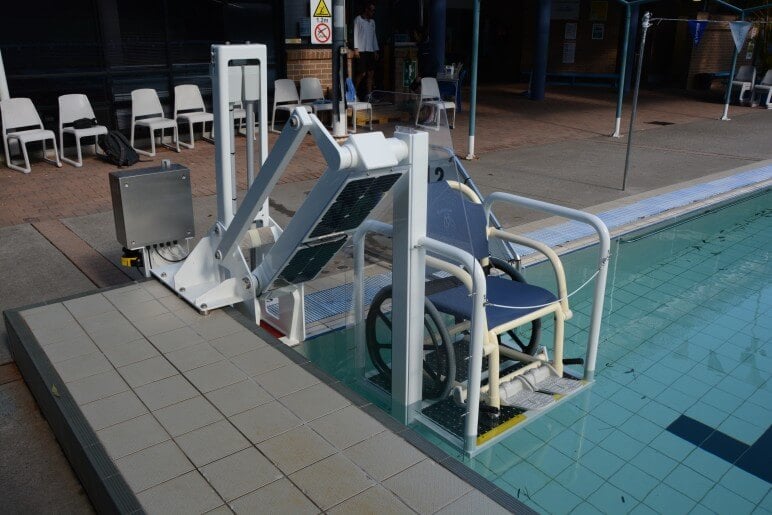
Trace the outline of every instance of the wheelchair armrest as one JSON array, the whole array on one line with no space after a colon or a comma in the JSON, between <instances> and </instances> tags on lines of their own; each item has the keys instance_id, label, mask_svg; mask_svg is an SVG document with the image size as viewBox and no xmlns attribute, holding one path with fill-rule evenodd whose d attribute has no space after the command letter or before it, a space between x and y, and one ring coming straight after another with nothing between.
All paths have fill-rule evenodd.
<instances>
[{"instance_id":1,"label":"wheelchair armrest","mask_svg":"<svg viewBox=\"0 0 772 515\"><path fill-rule=\"evenodd\" d=\"M516 235L494 228L489 228L489 235L497 238L515 243L532 248L546 256L553 267L558 288L558 298L566 319L570 319L572 315L568 305L567 290L565 274L562 264L557 254L548 246L538 241L522 236Z\"/></svg>"}]
</instances>

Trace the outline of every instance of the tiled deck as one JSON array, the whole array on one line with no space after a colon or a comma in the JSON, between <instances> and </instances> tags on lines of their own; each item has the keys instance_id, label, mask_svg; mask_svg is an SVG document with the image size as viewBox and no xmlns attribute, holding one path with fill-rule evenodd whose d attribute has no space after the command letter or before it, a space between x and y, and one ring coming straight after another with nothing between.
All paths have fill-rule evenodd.
<instances>
[{"instance_id":1,"label":"tiled deck","mask_svg":"<svg viewBox=\"0 0 772 515\"><path fill-rule=\"evenodd\" d=\"M12 347L25 377L44 410L54 405L74 427L62 429L50 413L45 413L67 453L77 439L101 487L120 511L153 513L262 512L320 513L468 513L470 508L492 514L526 507L472 472L463 480L444 466L459 469L454 460L429 447L433 459L407 441L419 442L412 431L398 425L353 394L341 395L346 390L280 342L269 343L239 322L240 316L217 311L203 318L161 285L148 281L27 309L8 315L16 334L11 335ZM87 489L91 483L74 457L68 455ZM88 491L98 510L100 495ZM21 352L33 359L18 359Z\"/></svg>"}]
</instances>

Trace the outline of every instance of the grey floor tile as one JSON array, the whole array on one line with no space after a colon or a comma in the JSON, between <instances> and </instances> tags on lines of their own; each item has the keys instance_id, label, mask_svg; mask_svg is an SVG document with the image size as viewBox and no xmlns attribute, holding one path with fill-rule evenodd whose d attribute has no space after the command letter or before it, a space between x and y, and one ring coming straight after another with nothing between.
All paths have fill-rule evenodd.
<instances>
[{"instance_id":1,"label":"grey floor tile","mask_svg":"<svg viewBox=\"0 0 772 515\"><path fill-rule=\"evenodd\" d=\"M157 300L153 299L148 301L133 304L123 305L118 310L129 320L133 322L154 317L169 312L167 308Z\"/></svg>"},{"instance_id":2,"label":"grey floor tile","mask_svg":"<svg viewBox=\"0 0 772 515\"><path fill-rule=\"evenodd\" d=\"M79 320L80 325L88 332L103 331L115 325L124 325L129 324L128 320L119 312L114 309L110 309L98 314L86 317L81 317Z\"/></svg>"},{"instance_id":3,"label":"grey floor tile","mask_svg":"<svg viewBox=\"0 0 772 515\"><path fill-rule=\"evenodd\" d=\"M345 449L384 431L385 427L372 417L355 406L350 405L338 411L331 413L313 421L309 424L314 430L339 449Z\"/></svg>"},{"instance_id":4,"label":"grey floor tile","mask_svg":"<svg viewBox=\"0 0 772 515\"><path fill-rule=\"evenodd\" d=\"M270 463L270 461L253 447L249 448L200 468L200 471L224 499L230 501L256 490L283 477L280 471Z\"/></svg>"},{"instance_id":5,"label":"grey floor tile","mask_svg":"<svg viewBox=\"0 0 772 515\"><path fill-rule=\"evenodd\" d=\"M477 490L473 490L439 511L437 515L466 515L473 513L480 515L503 515L510 512Z\"/></svg>"},{"instance_id":6,"label":"grey floor tile","mask_svg":"<svg viewBox=\"0 0 772 515\"><path fill-rule=\"evenodd\" d=\"M281 397L314 385L320 382L318 378L307 372L296 364L293 363L277 369L261 374L254 376L255 380L267 391L276 398Z\"/></svg>"},{"instance_id":7,"label":"grey floor tile","mask_svg":"<svg viewBox=\"0 0 772 515\"><path fill-rule=\"evenodd\" d=\"M229 515L233 513L233 512L227 504L223 504L223 505L210 511L206 512L206 514L204 515Z\"/></svg>"},{"instance_id":8,"label":"grey floor tile","mask_svg":"<svg viewBox=\"0 0 772 515\"><path fill-rule=\"evenodd\" d=\"M168 312L152 317L140 319L133 322L136 328L145 336L151 336L167 332L184 327L185 323L175 315L169 312Z\"/></svg>"},{"instance_id":9,"label":"grey floor tile","mask_svg":"<svg viewBox=\"0 0 772 515\"><path fill-rule=\"evenodd\" d=\"M289 431L258 444L258 449L270 459L284 474L288 475L325 458L335 453L335 448L325 441L311 429L305 426L300 426Z\"/></svg>"},{"instance_id":10,"label":"grey floor tile","mask_svg":"<svg viewBox=\"0 0 772 515\"><path fill-rule=\"evenodd\" d=\"M222 420L213 424L195 430L180 436L175 439L178 445L195 465L199 467L220 459L251 446L250 442L227 420Z\"/></svg>"},{"instance_id":11,"label":"grey floor tile","mask_svg":"<svg viewBox=\"0 0 772 515\"><path fill-rule=\"evenodd\" d=\"M334 507L326 512L332 515L354 515L373 514L384 515L388 514L399 515L405 515L416 513L390 492L381 486L376 485ZM475 513L472 510L468 513Z\"/></svg>"},{"instance_id":12,"label":"grey floor tile","mask_svg":"<svg viewBox=\"0 0 772 515\"><path fill-rule=\"evenodd\" d=\"M134 388L162 379L178 374L178 372L163 356L158 356L126 366L118 368L118 371L130 386Z\"/></svg>"},{"instance_id":13,"label":"grey floor tile","mask_svg":"<svg viewBox=\"0 0 772 515\"><path fill-rule=\"evenodd\" d=\"M182 299L178 297L174 294L167 296L158 298L159 302L165 306L170 312L175 312L179 310L183 310L196 311L192 307Z\"/></svg>"},{"instance_id":14,"label":"grey floor tile","mask_svg":"<svg viewBox=\"0 0 772 515\"><path fill-rule=\"evenodd\" d=\"M103 295L99 294L90 295L73 299L63 302L64 306L70 311L75 318L85 318L101 314L106 312L115 310L114 306L110 303L107 300Z\"/></svg>"},{"instance_id":15,"label":"grey floor tile","mask_svg":"<svg viewBox=\"0 0 772 515\"><path fill-rule=\"evenodd\" d=\"M64 343L91 338L77 322L73 321L61 325L41 328L36 328L32 330L39 344L43 347L58 343Z\"/></svg>"},{"instance_id":16,"label":"grey floor tile","mask_svg":"<svg viewBox=\"0 0 772 515\"><path fill-rule=\"evenodd\" d=\"M181 328L150 336L149 339L161 353L167 353L193 345L204 343L204 340L194 331L188 327L181 327Z\"/></svg>"},{"instance_id":17,"label":"grey floor tile","mask_svg":"<svg viewBox=\"0 0 772 515\"><path fill-rule=\"evenodd\" d=\"M169 440L142 450L114 461L117 467L133 492L138 493L193 470L193 465L173 441Z\"/></svg>"},{"instance_id":18,"label":"grey floor tile","mask_svg":"<svg viewBox=\"0 0 772 515\"><path fill-rule=\"evenodd\" d=\"M371 487L374 483L360 468L340 454L336 454L299 471L291 475L290 479L317 505L326 510L350 498ZM346 478L342 482L341 478Z\"/></svg>"},{"instance_id":19,"label":"grey floor tile","mask_svg":"<svg viewBox=\"0 0 772 515\"><path fill-rule=\"evenodd\" d=\"M197 471L193 471L140 493L137 497L145 511L149 514L173 514L203 513L223 505L223 501L205 480Z\"/></svg>"},{"instance_id":20,"label":"grey floor tile","mask_svg":"<svg viewBox=\"0 0 772 515\"><path fill-rule=\"evenodd\" d=\"M252 351L230 358L233 363L249 375L253 376L273 370L291 363L291 361L279 351L269 346L265 346L253 351Z\"/></svg>"},{"instance_id":21,"label":"grey floor tile","mask_svg":"<svg viewBox=\"0 0 772 515\"><path fill-rule=\"evenodd\" d=\"M141 282L140 286L152 296L157 299L165 298L171 296L176 297L176 293L164 285L154 280Z\"/></svg>"},{"instance_id":22,"label":"grey floor tile","mask_svg":"<svg viewBox=\"0 0 772 515\"><path fill-rule=\"evenodd\" d=\"M281 479L265 486L258 490L229 503L231 507L236 514L253 514L257 513L274 514L286 513L295 515L318 514L320 510L287 479Z\"/></svg>"},{"instance_id":23,"label":"grey floor tile","mask_svg":"<svg viewBox=\"0 0 772 515\"><path fill-rule=\"evenodd\" d=\"M198 396L153 412L153 413L159 421L170 434L175 437L205 426L209 425L223 418L218 411L212 406L206 398Z\"/></svg>"},{"instance_id":24,"label":"grey floor tile","mask_svg":"<svg viewBox=\"0 0 772 515\"><path fill-rule=\"evenodd\" d=\"M159 355L158 351L144 338L140 338L132 341L111 344L100 344L100 348L105 355L115 367L121 367L142 361Z\"/></svg>"},{"instance_id":25,"label":"grey floor tile","mask_svg":"<svg viewBox=\"0 0 772 515\"><path fill-rule=\"evenodd\" d=\"M433 461L427 459L386 480L382 484L396 495L412 508L420 513L433 513L456 500L471 490L469 485Z\"/></svg>"},{"instance_id":26,"label":"grey floor tile","mask_svg":"<svg viewBox=\"0 0 772 515\"><path fill-rule=\"evenodd\" d=\"M46 345L43 349L51 362L56 363L100 351L100 350L87 335L79 339Z\"/></svg>"},{"instance_id":27,"label":"grey floor tile","mask_svg":"<svg viewBox=\"0 0 772 515\"><path fill-rule=\"evenodd\" d=\"M87 330L88 334L99 347L112 347L119 344L141 339L143 335L129 322L125 320L121 322L117 322L108 326L93 330Z\"/></svg>"},{"instance_id":28,"label":"grey floor tile","mask_svg":"<svg viewBox=\"0 0 772 515\"><path fill-rule=\"evenodd\" d=\"M206 342L204 342L167 353L165 357L180 370L184 372L209 364L224 360L223 356Z\"/></svg>"},{"instance_id":29,"label":"grey floor tile","mask_svg":"<svg viewBox=\"0 0 772 515\"><path fill-rule=\"evenodd\" d=\"M186 372L185 375L189 381L195 385L201 392L206 393L247 379L247 375L228 361L224 360L197 368Z\"/></svg>"},{"instance_id":30,"label":"grey floor tile","mask_svg":"<svg viewBox=\"0 0 772 515\"><path fill-rule=\"evenodd\" d=\"M372 477L380 481L403 471L425 458L421 452L398 436L389 431L385 431L349 448L344 451L345 455L362 468Z\"/></svg>"},{"instance_id":31,"label":"grey floor tile","mask_svg":"<svg viewBox=\"0 0 772 515\"><path fill-rule=\"evenodd\" d=\"M97 432L97 436L111 458L116 459L165 441L169 439L169 435L152 415L148 414L112 426Z\"/></svg>"},{"instance_id":32,"label":"grey floor tile","mask_svg":"<svg viewBox=\"0 0 772 515\"><path fill-rule=\"evenodd\" d=\"M234 333L226 336L210 340L210 344L225 356L231 357L266 346L267 344L250 331L244 330L240 332Z\"/></svg>"},{"instance_id":33,"label":"grey floor tile","mask_svg":"<svg viewBox=\"0 0 772 515\"><path fill-rule=\"evenodd\" d=\"M147 410L138 397L132 391L127 391L83 405L81 408L83 414L91 426L95 431L135 418L146 413Z\"/></svg>"},{"instance_id":34,"label":"grey floor tile","mask_svg":"<svg viewBox=\"0 0 772 515\"><path fill-rule=\"evenodd\" d=\"M67 385L68 389L78 405L82 405L114 395L128 390L129 388L127 384L115 370L108 370L108 371L98 374L76 381L72 382Z\"/></svg>"},{"instance_id":35,"label":"grey floor tile","mask_svg":"<svg viewBox=\"0 0 772 515\"><path fill-rule=\"evenodd\" d=\"M119 309L123 306L148 302L154 299L150 293L139 285L133 285L132 287L120 288L120 289L104 292L104 296L114 305Z\"/></svg>"},{"instance_id":36,"label":"grey floor tile","mask_svg":"<svg viewBox=\"0 0 772 515\"><path fill-rule=\"evenodd\" d=\"M335 411L337 411L351 404L347 399L333 390L325 384L320 383L286 396L281 399L282 404L286 406L296 415L306 421L311 421Z\"/></svg>"},{"instance_id":37,"label":"grey floor tile","mask_svg":"<svg viewBox=\"0 0 772 515\"><path fill-rule=\"evenodd\" d=\"M164 379L141 386L135 389L135 392L150 410L154 411L200 395L196 390L182 375L176 375Z\"/></svg>"},{"instance_id":38,"label":"grey floor tile","mask_svg":"<svg viewBox=\"0 0 772 515\"><path fill-rule=\"evenodd\" d=\"M274 400L269 394L252 379L248 379L213 391L206 394L207 398L221 411L227 416L234 415L260 405L265 404Z\"/></svg>"},{"instance_id":39,"label":"grey floor tile","mask_svg":"<svg viewBox=\"0 0 772 515\"><path fill-rule=\"evenodd\" d=\"M54 304L48 304L25 310L21 313L30 328L34 330L42 325L51 324L61 324L73 321L73 317L63 304L58 303Z\"/></svg>"},{"instance_id":40,"label":"grey floor tile","mask_svg":"<svg viewBox=\"0 0 772 515\"><path fill-rule=\"evenodd\" d=\"M301 421L286 408L276 401L259 406L233 416L230 419L232 423L254 443L259 443L301 425Z\"/></svg>"},{"instance_id":41,"label":"grey floor tile","mask_svg":"<svg viewBox=\"0 0 772 515\"><path fill-rule=\"evenodd\" d=\"M207 340L212 340L232 334L244 331L244 328L239 322L224 314L220 316L213 316L212 315L204 317L190 325L197 333Z\"/></svg>"},{"instance_id":42,"label":"grey floor tile","mask_svg":"<svg viewBox=\"0 0 772 515\"><path fill-rule=\"evenodd\" d=\"M64 382L67 383L81 379L113 369L113 367L104 355L100 352L97 352L56 363L55 368Z\"/></svg>"}]
</instances>

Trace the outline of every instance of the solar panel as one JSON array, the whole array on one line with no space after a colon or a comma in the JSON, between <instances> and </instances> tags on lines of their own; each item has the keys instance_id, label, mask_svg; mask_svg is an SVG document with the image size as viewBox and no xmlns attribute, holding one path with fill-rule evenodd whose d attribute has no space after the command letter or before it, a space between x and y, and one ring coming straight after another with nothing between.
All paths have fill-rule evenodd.
<instances>
[{"instance_id":1,"label":"solar panel","mask_svg":"<svg viewBox=\"0 0 772 515\"><path fill-rule=\"evenodd\" d=\"M372 211L384 195L402 175L402 173L393 173L353 180L347 183L324 214L309 236L313 238L335 233L356 229Z\"/></svg>"},{"instance_id":2,"label":"solar panel","mask_svg":"<svg viewBox=\"0 0 772 515\"><path fill-rule=\"evenodd\" d=\"M279 275L279 279L291 284L308 281L314 278L320 273L322 269L339 250L347 240L347 234L343 237L317 244L298 248L286 266L284 267Z\"/></svg>"}]
</instances>

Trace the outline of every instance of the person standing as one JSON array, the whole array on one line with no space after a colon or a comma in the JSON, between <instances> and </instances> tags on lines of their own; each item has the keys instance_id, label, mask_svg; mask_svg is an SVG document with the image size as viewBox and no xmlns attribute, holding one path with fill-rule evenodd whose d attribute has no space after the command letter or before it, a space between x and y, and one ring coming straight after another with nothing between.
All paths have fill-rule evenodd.
<instances>
[{"instance_id":1,"label":"person standing","mask_svg":"<svg viewBox=\"0 0 772 515\"><path fill-rule=\"evenodd\" d=\"M354 65L354 80L357 91L360 91L360 85L363 78L366 78L366 95L369 95L373 89L375 66L379 58L379 48L377 40L375 21L373 17L375 13L375 4L369 1L364 4L364 8L361 14L354 19L354 46L353 55L355 60Z\"/></svg>"}]
</instances>

